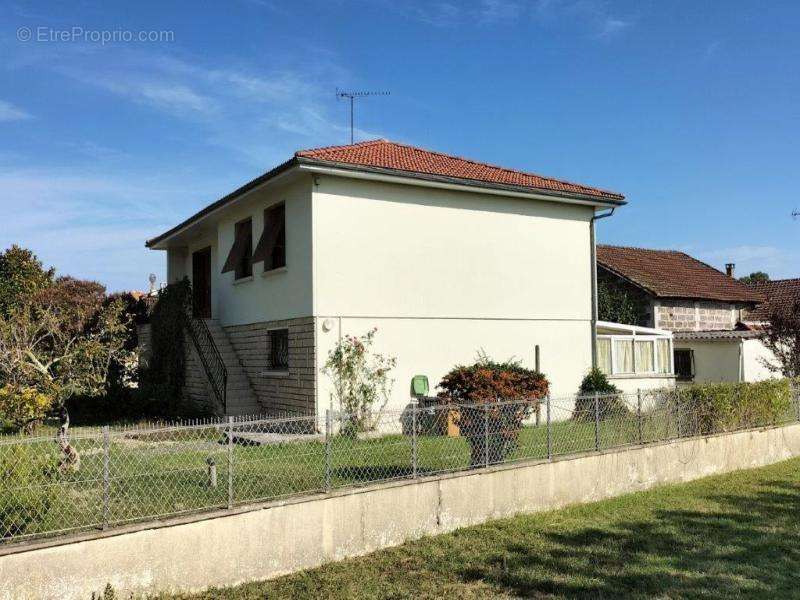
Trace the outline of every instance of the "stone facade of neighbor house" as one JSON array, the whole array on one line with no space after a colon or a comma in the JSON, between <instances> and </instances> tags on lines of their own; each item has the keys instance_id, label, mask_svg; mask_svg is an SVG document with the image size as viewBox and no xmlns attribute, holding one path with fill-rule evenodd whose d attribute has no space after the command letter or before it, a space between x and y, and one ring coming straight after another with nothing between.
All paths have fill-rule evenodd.
<instances>
[{"instance_id":1,"label":"stone facade of neighbor house","mask_svg":"<svg viewBox=\"0 0 800 600\"><path fill-rule=\"evenodd\" d=\"M298 152L292 159L228 195L147 244L166 253L168 283L188 277L194 290L193 316L205 319L217 345L229 349L222 353L229 373L236 373L236 394L228 413L255 412L321 414L329 405L333 382L321 373L327 358L339 340L378 328L374 351L397 359L391 375L395 382L386 408L401 413L409 404L413 376L427 375L432 392L450 368L473 361L481 350L500 360L514 356L532 368L537 356L555 395L573 395L592 362L593 326L592 303L592 231L595 212L624 204L623 195L380 140L351 145Z\"/></svg>"},{"instance_id":2,"label":"stone facade of neighbor house","mask_svg":"<svg viewBox=\"0 0 800 600\"><path fill-rule=\"evenodd\" d=\"M744 307L742 304L700 300L682 299L664 299L653 303L654 320L658 327L676 332L685 331L730 330L735 328Z\"/></svg>"}]
</instances>

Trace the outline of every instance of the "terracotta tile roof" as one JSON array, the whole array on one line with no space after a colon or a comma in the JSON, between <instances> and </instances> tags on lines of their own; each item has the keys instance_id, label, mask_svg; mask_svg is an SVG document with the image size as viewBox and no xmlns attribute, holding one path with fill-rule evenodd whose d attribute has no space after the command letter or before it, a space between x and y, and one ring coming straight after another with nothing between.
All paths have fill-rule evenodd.
<instances>
[{"instance_id":1,"label":"terracotta tile roof","mask_svg":"<svg viewBox=\"0 0 800 600\"><path fill-rule=\"evenodd\" d=\"M335 146L298 151L296 157L319 161L394 170L412 173L512 186L595 197L620 203L625 197L618 193L561 180L492 165L381 139L343 146Z\"/></svg>"},{"instance_id":2,"label":"terracotta tile roof","mask_svg":"<svg viewBox=\"0 0 800 600\"><path fill-rule=\"evenodd\" d=\"M715 300L729 302L758 302L763 300L763 295L712 267L682 252L670 250L658 250L613 246L597 245L597 261L600 266L638 285L656 297Z\"/></svg>"},{"instance_id":3,"label":"terracotta tile roof","mask_svg":"<svg viewBox=\"0 0 800 600\"><path fill-rule=\"evenodd\" d=\"M759 282L748 284L752 289L762 294L766 297L767 301L761 304L754 310L747 313L746 320L756 322L769 320L769 314L774 309L790 310L796 302L800 301L800 278L795 279L788 279Z\"/></svg>"}]
</instances>

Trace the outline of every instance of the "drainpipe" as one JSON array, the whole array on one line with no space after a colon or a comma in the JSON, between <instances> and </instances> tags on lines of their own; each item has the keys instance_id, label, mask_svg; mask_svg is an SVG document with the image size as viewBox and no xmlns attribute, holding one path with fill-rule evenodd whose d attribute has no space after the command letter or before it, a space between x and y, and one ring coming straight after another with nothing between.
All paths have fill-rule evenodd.
<instances>
[{"instance_id":1,"label":"drainpipe","mask_svg":"<svg viewBox=\"0 0 800 600\"><path fill-rule=\"evenodd\" d=\"M598 311L598 293L597 272L596 249L595 221L612 216L616 208L611 207L608 212L600 214L594 214L590 222L590 242L591 264L591 360L592 368L597 367L597 351L596 346Z\"/></svg>"}]
</instances>

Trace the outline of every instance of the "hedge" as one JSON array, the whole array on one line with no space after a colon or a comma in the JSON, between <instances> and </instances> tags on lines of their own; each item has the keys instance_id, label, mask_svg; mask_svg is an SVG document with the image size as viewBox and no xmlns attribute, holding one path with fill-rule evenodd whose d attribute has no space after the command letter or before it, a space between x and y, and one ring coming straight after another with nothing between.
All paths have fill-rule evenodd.
<instances>
[{"instance_id":1,"label":"hedge","mask_svg":"<svg viewBox=\"0 0 800 600\"><path fill-rule=\"evenodd\" d=\"M769 379L764 381L749 383L734 383L700 384L678 388L673 393L665 394L666 402L678 415L689 417L685 421L696 433L705 434L776 424L797 417L792 398L792 382L788 379Z\"/></svg>"}]
</instances>

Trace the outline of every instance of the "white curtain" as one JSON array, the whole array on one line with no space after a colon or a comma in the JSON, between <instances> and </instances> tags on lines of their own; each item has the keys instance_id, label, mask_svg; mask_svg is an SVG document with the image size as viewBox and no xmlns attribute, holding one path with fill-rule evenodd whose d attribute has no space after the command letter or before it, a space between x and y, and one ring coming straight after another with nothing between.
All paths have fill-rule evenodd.
<instances>
[{"instance_id":1,"label":"white curtain","mask_svg":"<svg viewBox=\"0 0 800 600\"><path fill-rule=\"evenodd\" d=\"M654 372L654 345L653 341L636 341L636 373L650 373Z\"/></svg>"},{"instance_id":2,"label":"white curtain","mask_svg":"<svg viewBox=\"0 0 800 600\"><path fill-rule=\"evenodd\" d=\"M669 340L665 339L660 339L656 341L657 347L658 357L659 373L670 373L671 371L669 346L670 348Z\"/></svg>"},{"instance_id":3,"label":"white curtain","mask_svg":"<svg viewBox=\"0 0 800 600\"><path fill-rule=\"evenodd\" d=\"M611 339L603 338L597 337L597 366L603 373L612 374Z\"/></svg>"},{"instance_id":4,"label":"white curtain","mask_svg":"<svg viewBox=\"0 0 800 600\"><path fill-rule=\"evenodd\" d=\"M633 340L615 340L615 346L617 370L618 373L633 373Z\"/></svg>"}]
</instances>

